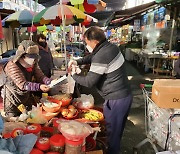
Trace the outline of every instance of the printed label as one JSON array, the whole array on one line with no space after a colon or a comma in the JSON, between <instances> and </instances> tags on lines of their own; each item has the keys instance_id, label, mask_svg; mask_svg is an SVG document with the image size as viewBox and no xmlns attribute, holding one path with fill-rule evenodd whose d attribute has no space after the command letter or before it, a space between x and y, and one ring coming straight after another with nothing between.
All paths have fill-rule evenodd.
<instances>
[{"instance_id":1,"label":"printed label","mask_svg":"<svg viewBox=\"0 0 180 154\"><path fill-rule=\"evenodd\" d=\"M22 134L24 134L22 130L17 130L14 132L14 136L24 135Z\"/></svg>"},{"instance_id":2,"label":"printed label","mask_svg":"<svg viewBox=\"0 0 180 154\"><path fill-rule=\"evenodd\" d=\"M40 144L44 144L48 143L49 139L47 138L40 138L39 141Z\"/></svg>"},{"instance_id":3,"label":"printed label","mask_svg":"<svg viewBox=\"0 0 180 154\"><path fill-rule=\"evenodd\" d=\"M173 102L180 102L180 100L177 98L173 98Z\"/></svg>"},{"instance_id":4,"label":"printed label","mask_svg":"<svg viewBox=\"0 0 180 154\"><path fill-rule=\"evenodd\" d=\"M27 129L32 130L36 130L37 128L37 126L31 125L27 127L29 128Z\"/></svg>"}]
</instances>

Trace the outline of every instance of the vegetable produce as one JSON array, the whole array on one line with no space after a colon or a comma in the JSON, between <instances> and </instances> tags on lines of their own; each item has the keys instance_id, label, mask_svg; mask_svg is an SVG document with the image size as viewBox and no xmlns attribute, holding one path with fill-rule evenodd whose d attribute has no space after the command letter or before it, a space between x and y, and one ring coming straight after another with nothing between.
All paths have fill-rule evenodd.
<instances>
[{"instance_id":1,"label":"vegetable produce","mask_svg":"<svg viewBox=\"0 0 180 154\"><path fill-rule=\"evenodd\" d=\"M77 109L72 105L69 105L68 108L66 108L62 109L61 114L62 114L64 118L66 118L70 119L75 117L78 113Z\"/></svg>"},{"instance_id":2,"label":"vegetable produce","mask_svg":"<svg viewBox=\"0 0 180 154\"><path fill-rule=\"evenodd\" d=\"M84 118L88 120L95 121L100 121L104 118L102 113L96 110L89 109L91 110L87 110L83 111L82 116L82 118Z\"/></svg>"}]
</instances>

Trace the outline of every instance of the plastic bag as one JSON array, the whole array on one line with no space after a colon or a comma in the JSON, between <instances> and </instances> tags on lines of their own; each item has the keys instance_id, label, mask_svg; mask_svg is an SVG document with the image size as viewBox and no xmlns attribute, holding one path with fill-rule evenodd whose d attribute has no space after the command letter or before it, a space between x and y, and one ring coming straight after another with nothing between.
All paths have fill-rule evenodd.
<instances>
[{"instance_id":1,"label":"plastic bag","mask_svg":"<svg viewBox=\"0 0 180 154\"><path fill-rule=\"evenodd\" d=\"M75 81L71 76L72 75L68 74L67 81L68 81L68 85L66 86L68 86L67 91L66 93L70 94L74 93Z\"/></svg>"},{"instance_id":2,"label":"plastic bag","mask_svg":"<svg viewBox=\"0 0 180 154\"><path fill-rule=\"evenodd\" d=\"M30 118L27 119L28 124L29 123L44 124L47 122L47 118L46 120L44 116L42 113L42 109L40 107L36 107L34 106L33 105L32 110L30 113Z\"/></svg>"},{"instance_id":3,"label":"plastic bag","mask_svg":"<svg viewBox=\"0 0 180 154\"><path fill-rule=\"evenodd\" d=\"M58 128L59 130L63 135L64 136L69 140L76 141L78 141L85 138L91 134L92 132L93 134L93 129L90 125L73 120L66 121L62 120L64 121L61 121Z\"/></svg>"},{"instance_id":4,"label":"plastic bag","mask_svg":"<svg viewBox=\"0 0 180 154\"><path fill-rule=\"evenodd\" d=\"M92 95L91 94L87 95L85 94L81 94L81 97L76 99L76 101L72 104L75 106L79 109L89 109L94 107L94 99Z\"/></svg>"}]
</instances>

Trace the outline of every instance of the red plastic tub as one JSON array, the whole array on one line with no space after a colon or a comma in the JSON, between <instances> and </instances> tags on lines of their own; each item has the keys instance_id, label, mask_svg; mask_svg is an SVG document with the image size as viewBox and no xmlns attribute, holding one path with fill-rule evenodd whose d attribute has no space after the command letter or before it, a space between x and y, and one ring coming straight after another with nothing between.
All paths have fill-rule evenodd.
<instances>
[{"instance_id":1,"label":"red plastic tub","mask_svg":"<svg viewBox=\"0 0 180 154\"><path fill-rule=\"evenodd\" d=\"M51 151L54 152L64 153L65 140L64 136L59 134L57 134L53 135L50 139Z\"/></svg>"},{"instance_id":2,"label":"red plastic tub","mask_svg":"<svg viewBox=\"0 0 180 154\"><path fill-rule=\"evenodd\" d=\"M45 153L40 150L36 148L33 148L31 152L29 153L32 154L43 154Z\"/></svg>"},{"instance_id":3,"label":"red plastic tub","mask_svg":"<svg viewBox=\"0 0 180 154\"><path fill-rule=\"evenodd\" d=\"M46 151L50 149L50 143L49 138L45 137L41 137L37 140L36 145L36 146L39 150Z\"/></svg>"},{"instance_id":4,"label":"red plastic tub","mask_svg":"<svg viewBox=\"0 0 180 154\"><path fill-rule=\"evenodd\" d=\"M33 124L26 127L26 132L27 134L32 133L38 136L40 136L41 126L40 124Z\"/></svg>"},{"instance_id":5,"label":"red plastic tub","mask_svg":"<svg viewBox=\"0 0 180 154\"><path fill-rule=\"evenodd\" d=\"M11 134L11 135L14 139L16 136L23 135L25 134L25 130L21 128L17 128L13 130Z\"/></svg>"}]
</instances>

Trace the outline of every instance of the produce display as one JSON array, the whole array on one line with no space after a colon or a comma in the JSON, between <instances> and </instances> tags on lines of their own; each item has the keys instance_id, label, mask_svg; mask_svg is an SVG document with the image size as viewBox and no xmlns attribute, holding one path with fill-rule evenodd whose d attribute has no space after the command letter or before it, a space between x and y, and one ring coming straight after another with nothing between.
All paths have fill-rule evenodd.
<instances>
[{"instance_id":1,"label":"produce display","mask_svg":"<svg viewBox=\"0 0 180 154\"><path fill-rule=\"evenodd\" d=\"M59 106L59 104L51 102L47 102L43 103L43 105L50 108L57 107Z\"/></svg>"},{"instance_id":2,"label":"produce display","mask_svg":"<svg viewBox=\"0 0 180 154\"><path fill-rule=\"evenodd\" d=\"M52 96L51 97L58 100L66 100L71 98L72 97L68 94L61 94Z\"/></svg>"},{"instance_id":3,"label":"produce display","mask_svg":"<svg viewBox=\"0 0 180 154\"><path fill-rule=\"evenodd\" d=\"M57 103L52 102L46 99L47 98L43 98L40 100L42 103L42 107L44 111L52 113L57 112L59 112L61 107L61 102Z\"/></svg>"},{"instance_id":4,"label":"produce display","mask_svg":"<svg viewBox=\"0 0 180 154\"><path fill-rule=\"evenodd\" d=\"M61 113L64 118L69 119L75 118L78 114L78 110L72 105L70 105L66 108L62 109Z\"/></svg>"},{"instance_id":5,"label":"produce display","mask_svg":"<svg viewBox=\"0 0 180 154\"><path fill-rule=\"evenodd\" d=\"M45 119L49 120L58 115L60 113L58 112L53 113L49 112L42 112L42 113L45 118Z\"/></svg>"},{"instance_id":6,"label":"produce display","mask_svg":"<svg viewBox=\"0 0 180 154\"><path fill-rule=\"evenodd\" d=\"M103 113L102 113L99 111L91 109L87 110L83 110L81 114L81 118L84 118L91 121L100 121L104 119Z\"/></svg>"},{"instance_id":7,"label":"produce display","mask_svg":"<svg viewBox=\"0 0 180 154\"><path fill-rule=\"evenodd\" d=\"M61 103L61 106L65 106L69 105L72 99L71 95L67 94L58 94L60 95L48 96L48 100L55 103Z\"/></svg>"},{"instance_id":8,"label":"produce display","mask_svg":"<svg viewBox=\"0 0 180 154\"><path fill-rule=\"evenodd\" d=\"M87 151L95 150L96 146L96 141L92 137L86 139L89 135L95 132L101 132L100 128L99 121L104 120L103 113L95 109L89 109L89 107L94 107L94 101L91 100L90 95L83 97L86 99L81 99L78 104L79 108L73 104L71 95L65 94L61 94L59 95L42 97L39 101L41 102L32 108L32 110L27 113L27 117L24 121L27 125L26 129L18 128L15 129L7 135L3 135L3 138L8 138L13 137L13 138L19 135L28 134L32 133L37 136L37 141L34 145L34 147L30 153L35 153L39 152L46 153L56 152L61 153L68 152L79 153ZM61 136L66 139L66 145L62 139L58 136ZM79 152L73 152L77 150ZM86 140L86 146L85 143L85 138ZM88 109L83 109L87 107Z\"/></svg>"}]
</instances>

